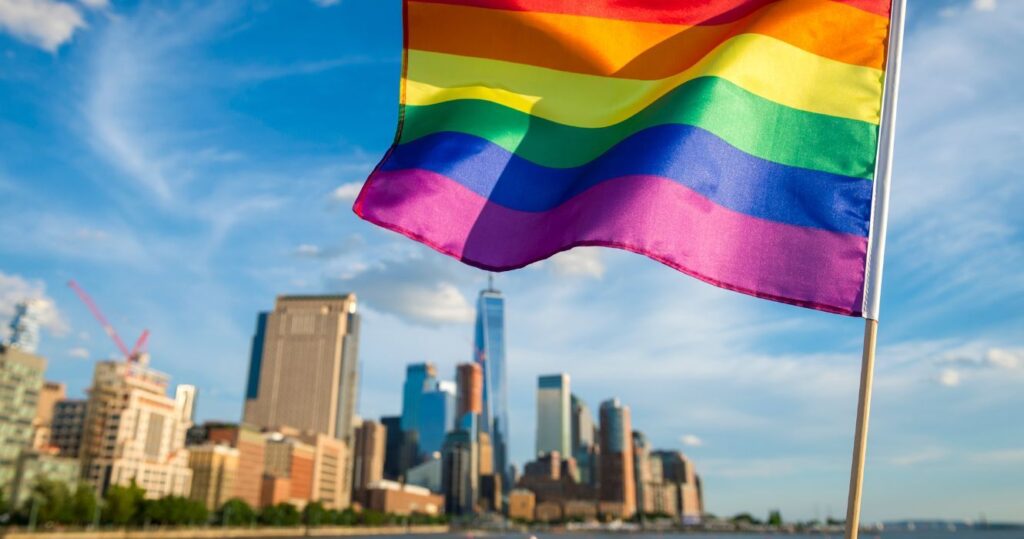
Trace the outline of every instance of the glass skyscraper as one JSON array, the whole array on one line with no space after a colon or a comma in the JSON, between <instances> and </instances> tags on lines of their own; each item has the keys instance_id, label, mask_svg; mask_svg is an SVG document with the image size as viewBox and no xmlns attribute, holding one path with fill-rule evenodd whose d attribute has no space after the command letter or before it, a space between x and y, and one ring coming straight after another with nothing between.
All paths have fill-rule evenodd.
<instances>
[{"instance_id":1,"label":"glass skyscraper","mask_svg":"<svg viewBox=\"0 0 1024 539\"><path fill-rule=\"evenodd\" d=\"M456 389L454 383L449 381L438 381L435 388L421 394L418 414L419 452L421 456L441 451L446 434L455 428Z\"/></svg>"},{"instance_id":2,"label":"glass skyscraper","mask_svg":"<svg viewBox=\"0 0 1024 539\"><path fill-rule=\"evenodd\" d=\"M420 363L407 365L406 376L403 388L401 423L402 430L406 432L418 430L420 419L420 404L423 393L432 390L436 387L437 375L436 366L432 363Z\"/></svg>"},{"instance_id":3,"label":"glass skyscraper","mask_svg":"<svg viewBox=\"0 0 1024 539\"><path fill-rule=\"evenodd\" d=\"M481 431L488 433L491 437L493 444L495 471L501 475L503 490L507 491L511 483L508 456L508 435L509 431L506 365L504 298L498 290L494 289L492 284L488 289L481 291L477 303L477 316L475 325L474 360L481 365L483 373L483 409L480 426Z\"/></svg>"}]
</instances>

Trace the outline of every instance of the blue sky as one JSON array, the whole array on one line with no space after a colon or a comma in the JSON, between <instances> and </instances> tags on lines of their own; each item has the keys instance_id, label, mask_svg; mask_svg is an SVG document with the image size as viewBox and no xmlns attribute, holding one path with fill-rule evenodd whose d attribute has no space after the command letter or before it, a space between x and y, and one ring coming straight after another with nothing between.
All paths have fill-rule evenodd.
<instances>
[{"instance_id":1,"label":"blue sky","mask_svg":"<svg viewBox=\"0 0 1024 539\"><path fill-rule=\"evenodd\" d=\"M371 417L398 412L404 364L430 359L451 377L456 363L470 359L472 304L486 275L354 218L349 206L360 184L393 137L401 56L399 0L143 2L0 0L0 318L7 320L14 301L31 295L52 301L41 351L49 360L48 378L65 381L76 396L88 385L94 360L112 356L114 347L64 283L73 277L90 291L128 341L148 327L154 366L200 388L199 414L202 419L238 419L254 317L281 293L358 292L363 310L361 414ZM879 354L864 511L868 521L911 516L1024 520L1024 270L1024 97L1024 3L1016 0L911 0ZM634 254L584 248L497 279L507 296L513 457L521 463L533 452L535 376L560 369L570 373L574 390L591 404L615 395L632 407L634 422L658 447L682 449L695 459L704 477L708 510L720 514L780 508L788 519L843 514L856 398L862 322L758 300L712 288Z\"/></svg>"}]
</instances>

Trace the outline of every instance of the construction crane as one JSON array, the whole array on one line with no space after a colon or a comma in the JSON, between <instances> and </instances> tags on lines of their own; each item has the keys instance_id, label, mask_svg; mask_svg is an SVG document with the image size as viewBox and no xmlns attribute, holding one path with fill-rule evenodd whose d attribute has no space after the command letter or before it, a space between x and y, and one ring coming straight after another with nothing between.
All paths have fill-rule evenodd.
<instances>
[{"instance_id":1,"label":"construction crane","mask_svg":"<svg viewBox=\"0 0 1024 539\"><path fill-rule=\"evenodd\" d=\"M125 343L120 337L113 326L107 319L91 297L86 293L84 289L73 280L70 280L68 285L86 306L100 324L105 332L115 344L124 357L127 362L137 362L146 345L149 335L148 329L144 330L136 342L132 349L128 349Z\"/></svg>"}]
</instances>

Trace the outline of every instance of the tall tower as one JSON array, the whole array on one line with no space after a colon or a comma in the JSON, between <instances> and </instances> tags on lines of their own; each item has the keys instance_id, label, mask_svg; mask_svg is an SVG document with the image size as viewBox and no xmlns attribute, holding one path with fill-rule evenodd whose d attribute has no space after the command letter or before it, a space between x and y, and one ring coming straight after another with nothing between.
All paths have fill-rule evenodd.
<instances>
[{"instance_id":1,"label":"tall tower","mask_svg":"<svg viewBox=\"0 0 1024 539\"><path fill-rule=\"evenodd\" d=\"M243 421L254 426L268 428L287 426L301 431L314 432L351 442L358 387L358 347L359 319L355 294L319 296L279 296L273 312L259 314L253 343Z\"/></svg>"},{"instance_id":2,"label":"tall tower","mask_svg":"<svg viewBox=\"0 0 1024 539\"><path fill-rule=\"evenodd\" d=\"M572 456L576 459L580 474L581 482L588 485L596 485L598 472L596 468L597 463L596 426L592 415L588 406L582 399L575 395L571 395L571 436Z\"/></svg>"},{"instance_id":3,"label":"tall tower","mask_svg":"<svg viewBox=\"0 0 1024 539\"><path fill-rule=\"evenodd\" d=\"M417 430L420 422L420 408L422 395L426 392L432 390L436 387L437 369L433 363L428 362L408 365L406 369L406 378L403 386L401 426L403 431L410 431Z\"/></svg>"},{"instance_id":4,"label":"tall tower","mask_svg":"<svg viewBox=\"0 0 1024 539\"><path fill-rule=\"evenodd\" d=\"M630 410L617 399L611 399L602 403L600 409L600 447L601 451L600 464L600 500L621 510L620 517L629 518L635 513L636 505L635 475Z\"/></svg>"},{"instance_id":5,"label":"tall tower","mask_svg":"<svg viewBox=\"0 0 1024 539\"><path fill-rule=\"evenodd\" d=\"M537 400L537 417L536 450L537 455L545 454L556 451L565 456L572 456L571 435L570 379L567 373L541 376L538 379Z\"/></svg>"},{"instance_id":6,"label":"tall tower","mask_svg":"<svg viewBox=\"0 0 1024 539\"><path fill-rule=\"evenodd\" d=\"M493 446L495 471L502 477L502 486L506 491L511 483L508 456L508 435L509 431L507 381L506 372L504 299L500 291L494 289L492 280L487 290L481 291L478 298L474 345L474 360L481 365L483 374L483 394L482 399L483 409L481 417L480 430L490 434Z\"/></svg>"}]
</instances>

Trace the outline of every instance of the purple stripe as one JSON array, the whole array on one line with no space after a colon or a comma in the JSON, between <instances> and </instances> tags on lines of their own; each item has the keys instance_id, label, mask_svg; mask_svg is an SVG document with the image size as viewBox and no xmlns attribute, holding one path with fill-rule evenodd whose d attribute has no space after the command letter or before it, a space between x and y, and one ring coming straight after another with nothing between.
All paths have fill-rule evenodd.
<instances>
[{"instance_id":1,"label":"purple stripe","mask_svg":"<svg viewBox=\"0 0 1024 539\"><path fill-rule=\"evenodd\" d=\"M366 220L401 233L474 266L493 271L513 270L578 245L608 246L637 252L711 284L759 297L830 312L856 316L860 315L867 239L859 236L785 224L753 217L724 208L673 181L654 176L628 176L602 183L545 212L524 212L496 205L447 177L426 170L414 169L397 171L377 171L369 179L355 204L355 212Z\"/></svg>"}]
</instances>

